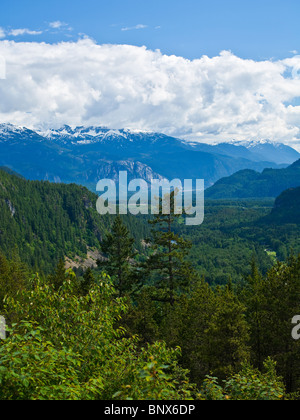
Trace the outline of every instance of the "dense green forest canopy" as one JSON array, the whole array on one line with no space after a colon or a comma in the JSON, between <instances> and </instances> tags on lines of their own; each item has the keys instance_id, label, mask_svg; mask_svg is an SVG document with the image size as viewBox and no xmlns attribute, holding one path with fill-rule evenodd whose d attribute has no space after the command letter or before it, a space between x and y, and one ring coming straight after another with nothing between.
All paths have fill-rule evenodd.
<instances>
[{"instance_id":1,"label":"dense green forest canopy","mask_svg":"<svg viewBox=\"0 0 300 420\"><path fill-rule=\"evenodd\" d=\"M100 251L101 239L109 232L115 217L99 216L96 210L97 196L85 188L74 184L68 185L37 181L29 181L0 170L0 249L7 256L17 252L22 261L39 271L49 274L61 258L68 257L74 266L78 266L77 260L86 259L88 249ZM236 282L241 281L250 271L250 260L255 253L260 270L265 273L273 264L275 255L281 261L286 259L292 249L296 252L300 251L299 240L299 219L289 217L277 224L263 218L270 214L274 205L274 200L257 200L231 201L207 200L205 204L205 220L201 226L190 229L179 218L174 227L176 233L182 235L193 243L190 259L199 274L204 276L210 284L226 284L229 276ZM151 229L148 223L149 218L145 216L136 217L130 215L122 217L135 241L135 247L140 255L148 254L144 240L150 236Z\"/></svg>"}]
</instances>

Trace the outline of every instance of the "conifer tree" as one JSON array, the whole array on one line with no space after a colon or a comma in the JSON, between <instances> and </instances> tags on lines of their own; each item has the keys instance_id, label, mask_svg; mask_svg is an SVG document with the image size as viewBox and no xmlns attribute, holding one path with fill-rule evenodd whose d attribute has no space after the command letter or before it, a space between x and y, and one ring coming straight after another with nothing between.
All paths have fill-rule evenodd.
<instances>
[{"instance_id":1,"label":"conifer tree","mask_svg":"<svg viewBox=\"0 0 300 420\"><path fill-rule=\"evenodd\" d=\"M263 285L263 278L258 269L255 257L253 256L251 263L251 275L248 276L246 284L241 293L241 298L246 306L246 318L251 331L250 344L252 355L252 361L261 371L262 370L265 357L265 353L263 349L263 335L262 337L264 321L263 308L265 304L264 300Z\"/></svg>"},{"instance_id":2,"label":"conifer tree","mask_svg":"<svg viewBox=\"0 0 300 420\"><path fill-rule=\"evenodd\" d=\"M300 309L300 284L299 280L300 270L300 256L296 257L292 256L286 263L278 263L270 270L262 283L261 292L263 299L260 305L260 316L262 320L262 333L263 353L262 357L271 356L277 363L277 368L279 373L284 379L288 392L293 392L299 388L300 382L300 355L300 342L293 339L291 334L292 328L291 321L295 315L299 315Z\"/></svg>"},{"instance_id":3,"label":"conifer tree","mask_svg":"<svg viewBox=\"0 0 300 420\"><path fill-rule=\"evenodd\" d=\"M80 287L81 291L85 296L89 292L91 285L95 283L95 279L91 268L88 268L84 274L83 276L83 280L81 282Z\"/></svg>"},{"instance_id":4,"label":"conifer tree","mask_svg":"<svg viewBox=\"0 0 300 420\"><path fill-rule=\"evenodd\" d=\"M13 259L8 260L4 255L0 254L0 312L3 308L4 298L9 297L14 297L22 290L26 287L26 278L28 275L28 270L26 266L21 262L17 254L14 254Z\"/></svg>"},{"instance_id":5,"label":"conifer tree","mask_svg":"<svg viewBox=\"0 0 300 420\"><path fill-rule=\"evenodd\" d=\"M176 198L175 200L176 190L170 194L170 202L169 211L166 211L162 199L159 200L159 211L155 218L150 222L154 227L152 233L153 239L149 240L151 253L144 265L145 274L150 276L151 282L156 287L156 299L162 301L169 302L173 307L175 300L176 294L187 290L195 277L195 273L190 264L185 260L191 247L191 242L184 239L174 232L174 228L176 223L181 216L180 214L176 214Z\"/></svg>"},{"instance_id":6,"label":"conifer tree","mask_svg":"<svg viewBox=\"0 0 300 420\"><path fill-rule=\"evenodd\" d=\"M206 341L207 348L206 349L209 362L215 375L223 379L237 372L243 363L249 361L249 349L247 345L249 338L249 328L245 319L245 307L238 299L234 292L226 285L225 289L221 288L217 288L215 294L214 311L206 331L207 343Z\"/></svg>"},{"instance_id":7,"label":"conifer tree","mask_svg":"<svg viewBox=\"0 0 300 420\"><path fill-rule=\"evenodd\" d=\"M123 222L120 216L118 215L115 220L111 231L103 240L101 244L101 249L107 259L103 261L98 260L97 264L101 268L110 276L115 280L115 287L121 296L123 296L127 293L131 293L137 280L135 274L135 269L133 261L136 255L134 248L134 240L130 235L129 231Z\"/></svg>"},{"instance_id":8,"label":"conifer tree","mask_svg":"<svg viewBox=\"0 0 300 420\"><path fill-rule=\"evenodd\" d=\"M66 278L66 274L65 263L63 259L61 258L58 263L56 267L55 272L49 276L49 279L50 281L53 285L55 290L57 291L63 284Z\"/></svg>"}]
</instances>

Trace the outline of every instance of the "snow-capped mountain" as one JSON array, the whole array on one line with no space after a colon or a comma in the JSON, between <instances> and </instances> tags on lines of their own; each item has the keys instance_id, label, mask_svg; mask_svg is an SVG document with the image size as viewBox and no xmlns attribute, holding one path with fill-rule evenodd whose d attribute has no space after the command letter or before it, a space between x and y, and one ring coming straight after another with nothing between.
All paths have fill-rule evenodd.
<instances>
[{"instance_id":1,"label":"snow-capped mountain","mask_svg":"<svg viewBox=\"0 0 300 420\"><path fill-rule=\"evenodd\" d=\"M279 164L282 163L292 163L299 159L300 155L296 150L291 147L284 144L280 143L273 142L267 139L261 140L254 139L256 140L232 141L231 144L238 147L244 147L252 153L254 158L258 160L265 159L267 156L269 160Z\"/></svg>"},{"instance_id":2,"label":"snow-capped mountain","mask_svg":"<svg viewBox=\"0 0 300 420\"><path fill-rule=\"evenodd\" d=\"M173 138L163 134L147 131L143 131L124 129L111 129L104 127L80 127L72 128L66 125L58 129L51 129L38 131L39 135L60 144L82 145L88 145L100 143L109 148L113 147L121 149L139 149L155 145L156 150L161 148L176 147L192 150L224 155L237 158L243 158L258 162L262 161L289 165L298 159L300 155L295 149L281 143L276 143L269 140L253 140L237 141L233 140L229 142L212 145L202 143L185 141L177 138Z\"/></svg>"},{"instance_id":3,"label":"snow-capped mountain","mask_svg":"<svg viewBox=\"0 0 300 420\"><path fill-rule=\"evenodd\" d=\"M117 173L121 170L127 170L130 178L142 178L148 182L153 178L205 179L206 186L210 186L219 179L230 175L242 169L250 169L261 171L265 168L276 168L284 166L299 159L300 155L295 150L283 145L261 144L264 148L259 150L249 146L224 143L215 146L188 142L159 133L122 129L114 130L103 127L79 127L73 128L66 126L59 129L53 129L33 131L24 127L18 127L7 124L0 124L0 166L6 166L29 179L42 179L58 182L73 182L85 185L93 190L98 180L106 177L115 178Z\"/></svg>"},{"instance_id":4,"label":"snow-capped mountain","mask_svg":"<svg viewBox=\"0 0 300 420\"><path fill-rule=\"evenodd\" d=\"M35 136L37 136L37 133L24 127L21 127L10 124L0 124L0 141L10 141L14 139L14 138L18 138L19 139L23 137L29 138Z\"/></svg>"},{"instance_id":5,"label":"snow-capped mountain","mask_svg":"<svg viewBox=\"0 0 300 420\"><path fill-rule=\"evenodd\" d=\"M97 127L93 126L89 127L79 127L73 128L67 125L66 125L58 129L38 130L37 133L42 136L51 140L66 144L69 143L81 145L110 142L129 142L149 140L151 137L153 141L157 141L159 138L168 137L161 134L148 131L144 131L125 129L111 129L104 127Z\"/></svg>"},{"instance_id":6,"label":"snow-capped mountain","mask_svg":"<svg viewBox=\"0 0 300 420\"><path fill-rule=\"evenodd\" d=\"M237 141L233 140L232 141L210 145L212 144L194 143L189 143L193 149L210 153L216 153L237 158L243 158L258 162L262 161L275 163L279 165L283 164L287 165L291 164L300 158L300 154L296 150L289 146L281 143L272 142L268 140Z\"/></svg>"}]
</instances>

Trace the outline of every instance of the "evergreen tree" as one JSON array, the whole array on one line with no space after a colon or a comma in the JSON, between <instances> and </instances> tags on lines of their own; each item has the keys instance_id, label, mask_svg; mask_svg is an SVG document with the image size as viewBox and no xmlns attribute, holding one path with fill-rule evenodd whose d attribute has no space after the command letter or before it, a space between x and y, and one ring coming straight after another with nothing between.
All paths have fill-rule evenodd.
<instances>
[{"instance_id":1,"label":"evergreen tree","mask_svg":"<svg viewBox=\"0 0 300 420\"><path fill-rule=\"evenodd\" d=\"M280 375L284 378L288 392L293 392L300 386L300 342L293 340L291 334L292 326L291 321L295 315L300 314L300 257L291 257L287 263L279 263L271 269L262 283L261 291L263 298L260 305L260 316L262 320L262 328L263 356L267 357L270 356L277 362L277 368Z\"/></svg>"},{"instance_id":2,"label":"evergreen tree","mask_svg":"<svg viewBox=\"0 0 300 420\"><path fill-rule=\"evenodd\" d=\"M265 304L264 300L263 285L264 279L258 269L255 257L253 256L251 264L251 275L248 276L246 284L241 293L241 299L246 306L246 317L251 333L250 339L251 357L255 366L262 370L266 354L262 347L264 346L262 332L263 334L264 317L262 309Z\"/></svg>"},{"instance_id":3,"label":"evergreen tree","mask_svg":"<svg viewBox=\"0 0 300 420\"><path fill-rule=\"evenodd\" d=\"M133 291L137 279L135 275L136 270L133 261L136 255L134 248L134 240L130 235L129 231L122 221L121 217L118 215L115 220L110 233L108 233L101 243L101 249L107 259L103 261L98 260L97 264L110 276L114 279L116 288L121 296L122 296Z\"/></svg>"},{"instance_id":4,"label":"evergreen tree","mask_svg":"<svg viewBox=\"0 0 300 420\"><path fill-rule=\"evenodd\" d=\"M152 299L151 289L147 287L143 287L140 292L136 294L134 301L129 307L128 313L123 317L122 321L122 325L133 335L139 336L141 342L145 344L154 342L160 338L159 331L159 326L156 318L159 311L156 304Z\"/></svg>"},{"instance_id":5,"label":"evergreen tree","mask_svg":"<svg viewBox=\"0 0 300 420\"><path fill-rule=\"evenodd\" d=\"M163 336L169 346L179 346L182 350L181 364L191 372L191 380L200 385L206 376L212 373L222 379L238 371L240 367L249 357L247 344L248 340L248 329L244 314L245 308L238 300L234 293L227 286L225 289L219 288L215 291L202 279L189 296L182 295L175 303L174 310L167 315L161 328Z\"/></svg>"},{"instance_id":6,"label":"evergreen tree","mask_svg":"<svg viewBox=\"0 0 300 420\"><path fill-rule=\"evenodd\" d=\"M66 278L66 272L65 263L63 259L61 258L58 263L56 267L55 272L49 276L49 279L53 286L56 291L62 286Z\"/></svg>"},{"instance_id":7,"label":"evergreen tree","mask_svg":"<svg viewBox=\"0 0 300 420\"><path fill-rule=\"evenodd\" d=\"M91 287L95 282L95 279L91 268L88 268L84 274L83 277L83 279L80 286L81 286L81 290L84 295L86 295L89 291Z\"/></svg>"},{"instance_id":8,"label":"evergreen tree","mask_svg":"<svg viewBox=\"0 0 300 420\"><path fill-rule=\"evenodd\" d=\"M261 276L257 269L256 265L252 263L252 273L248 280L247 285L242 294L247 309L246 314L246 318L249 326L251 334L249 343L251 348L252 362L257 368L261 369L264 359L270 357L277 362L277 369L279 373L284 379L288 393L296 391L300 383L300 363L299 350L300 342L294 341L291 335L292 327L291 321L294 316L300 314L300 284L299 280L300 270L300 257L290 257L287 263L278 263L269 271L265 277Z\"/></svg>"},{"instance_id":9,"label":"evergreen tree","mask_svg":"<svg viewBox=\"0 0 300 420\"><path fill-rule=\"evenodd\" d=\"M234 292L227 286L226 289L218 288L215 293L215 298L213 314L210 320L206 333L207 343L206 354L214 374L223 379L239 371L243 363L249 361L249 350L248 346L249 334L249 329L244 315L246 308L238 299Z\"/></svg>"},{"instance_id":10,"label":"evergreen tree","mask_svg":"<svg viewBox=\"0 0 300 420\"><path fill-rule=\"evenodd\" d=\"M148 240L150 244L150 255L143 266L145 275L150 277L151 283L156 288L156 292L153 298L162 301L169 302L173 307L175 300L175 295L188 289L196 275L190 263L185 261L192 244L174 232L174 227L181 216L176 213L176 198L175 200L176 190L170 194L170 206L167 212L162 199L159 200L159 210L154 220L148 222L155 227L152 232L152 241Z\"/></svg>"},{"instance_id":11,"label":"evergreen tree","mask_svg":"<svg viewBox=\"0 0 300 420\"><path fill-rule=\"evenodd\" d=\"M13 297L15 296L26 287L27 280L28 274L28 270L24 264L20 261L19 257L15 254L13 258L9 260L4 256L0 253L0 311L2 311L4 306L4 299L7 297Z\"/></svg>"}]
</instances>

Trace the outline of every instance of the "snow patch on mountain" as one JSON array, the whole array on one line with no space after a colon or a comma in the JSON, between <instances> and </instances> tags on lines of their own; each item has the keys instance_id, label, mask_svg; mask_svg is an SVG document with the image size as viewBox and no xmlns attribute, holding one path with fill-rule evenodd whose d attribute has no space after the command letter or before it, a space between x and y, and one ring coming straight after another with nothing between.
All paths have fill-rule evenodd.
<instances>
[{"instance_id":1,"label":"snow patch on mountain","mask_svg":"<svg viewBox=\"0 0 300 420\"><path fill-rule=\"evenodd\" d=\"M10 135L14 133L15 133L19 134L26 131L28 130L24 127L21 127L10 124L0 124L0 135Z\"/></svg>"}]
</instances>

